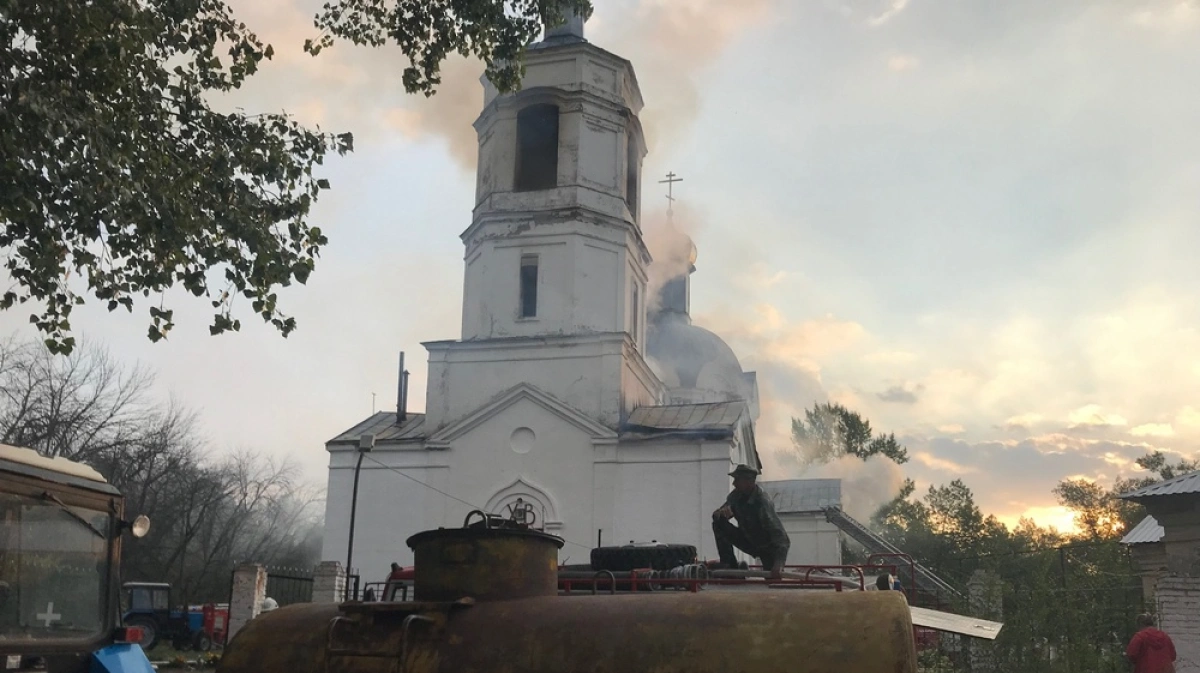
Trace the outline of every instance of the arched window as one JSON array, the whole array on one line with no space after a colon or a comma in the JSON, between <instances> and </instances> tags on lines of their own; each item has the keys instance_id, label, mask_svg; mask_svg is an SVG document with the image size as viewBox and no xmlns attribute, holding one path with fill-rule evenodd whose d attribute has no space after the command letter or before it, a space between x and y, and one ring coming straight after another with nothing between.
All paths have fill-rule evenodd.
<instances>
[{"instance_id":1,"label":"arched window","mask_svg":"<svg viewBox=\"0 0 1200 673\"><path fill-rule=\"evenodd\" d=\"M517 153L514 191L531 191L551 189L557 186L559 114L558 107L552 104L535 104L522 109L517 115Z\"/></svg>"}]
</instances>

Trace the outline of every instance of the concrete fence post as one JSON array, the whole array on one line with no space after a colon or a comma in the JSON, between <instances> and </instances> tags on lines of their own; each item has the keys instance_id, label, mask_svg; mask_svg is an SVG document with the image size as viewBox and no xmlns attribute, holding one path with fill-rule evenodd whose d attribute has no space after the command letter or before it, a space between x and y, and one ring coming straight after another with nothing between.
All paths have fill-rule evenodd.
<instances>
[{"instance_id":1,"label":"concrete fence post","mask_svg":"<svg viewBox=\"0 0 1200 673\"><path fill-rule=\"evenodd\" d=\"M229 615L228 634L226 642L230 642L240 629L259 614L266 595L267 573L264 566L257 564L241 564L234 569Z\"/></svg>"},{"instance_id":2,"label":"concrete fence post","mask_svg":"<svg viewBox=\"0 0 1200 673\"><path fill-rule=\"evenodd\" d=\"M983 569L977 569L968 582L968 598L971 614L980 618L1003 622L1003 582L997 574ZM997 670L994 653L995 643L976 639L970 639L969 648L970 670L974 673L991 673Z\"/></svg>"},{"instance_id":3,"label":"concrete fence post","mask_svg":"<svg viewBox=\"0 0 1200 673\"><path fill-rule=\"evenodd\" d=\"M312 603L339 603L344 600L346 583L346 573L338 561L322 561L315 570L313 576Z\"/></svg>"}]
</instances>

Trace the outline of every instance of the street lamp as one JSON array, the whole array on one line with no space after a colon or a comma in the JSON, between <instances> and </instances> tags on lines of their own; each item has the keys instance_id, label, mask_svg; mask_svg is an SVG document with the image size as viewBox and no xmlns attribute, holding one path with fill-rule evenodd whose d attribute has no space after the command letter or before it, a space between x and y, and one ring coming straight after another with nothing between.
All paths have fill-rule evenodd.
<instances>
[{"instance_id":1,"label":"street lamp","mask_svg":"<svg viewBox=\"0 0 1200 673\"><path fill-rule=\"evenodd\" d=\"M360 436L357 449L358 455L354 472L354 476L350 517L346 570L348 583L352 567L352 563L356 510L360 471L364 456L375 447L375 434L366 433Z\"/></svg>"}]
</instances>

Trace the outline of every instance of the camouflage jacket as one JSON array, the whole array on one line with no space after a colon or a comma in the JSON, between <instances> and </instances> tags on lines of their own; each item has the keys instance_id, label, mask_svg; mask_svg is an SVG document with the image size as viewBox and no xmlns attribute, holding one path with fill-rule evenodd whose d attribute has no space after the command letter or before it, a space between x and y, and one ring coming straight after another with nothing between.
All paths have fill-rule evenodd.
<instances>
[{"instance_id":1,"label":"camouflage jacket","mask_svg":"<svg viewBox=\"0 0 1200 673\"><path fill-rule=\"evenodd\" d=\"M728 495L726 503L731 509L739 527L754 544L763 548L786 550L790 548L790 540L769 498L757 484L754 491L744 495L735 490Z\"/></svg>"}]
</instances>

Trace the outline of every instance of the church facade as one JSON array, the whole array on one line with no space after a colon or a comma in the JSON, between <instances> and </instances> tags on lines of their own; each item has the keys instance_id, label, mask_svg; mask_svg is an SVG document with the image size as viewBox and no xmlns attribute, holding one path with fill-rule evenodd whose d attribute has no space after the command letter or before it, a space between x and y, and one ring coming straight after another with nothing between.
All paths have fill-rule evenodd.
<instances>
[{"instance_id":1,"label":"church facade","mask_svg":"<svg viewBox=\"0 0 1200 673\"><path fill-rule=\"evenodd\" d=\"M459 526L473 508L505 515L518 508L532 513L535 526L567 539L559 560L585 564L593 546L655 541L696 545L703 557L716 558L710 516L730 491L729 470L739 462L761 468L754 437L758 393L754 373L743 372L734 352L718 336L691 323L688 306L695 248L681 271L650 298L652 260L641 231L641 170L646 147L638 117L643 101L631 63L586 41L581 18L574 16L528 49L522 90L501 95L484 78L485 105L475 124L479 141L476 198L472 221L463 233L465 269L461 337L425 343L429 358L425 413L378 412L330 441L324 560L345 562L355 466L361 437L370 434L375 445L361 465L353 559L365 582L383 578L391 562L412 563L405 539L424 529Z\"/></svg>"}]
</instances>

